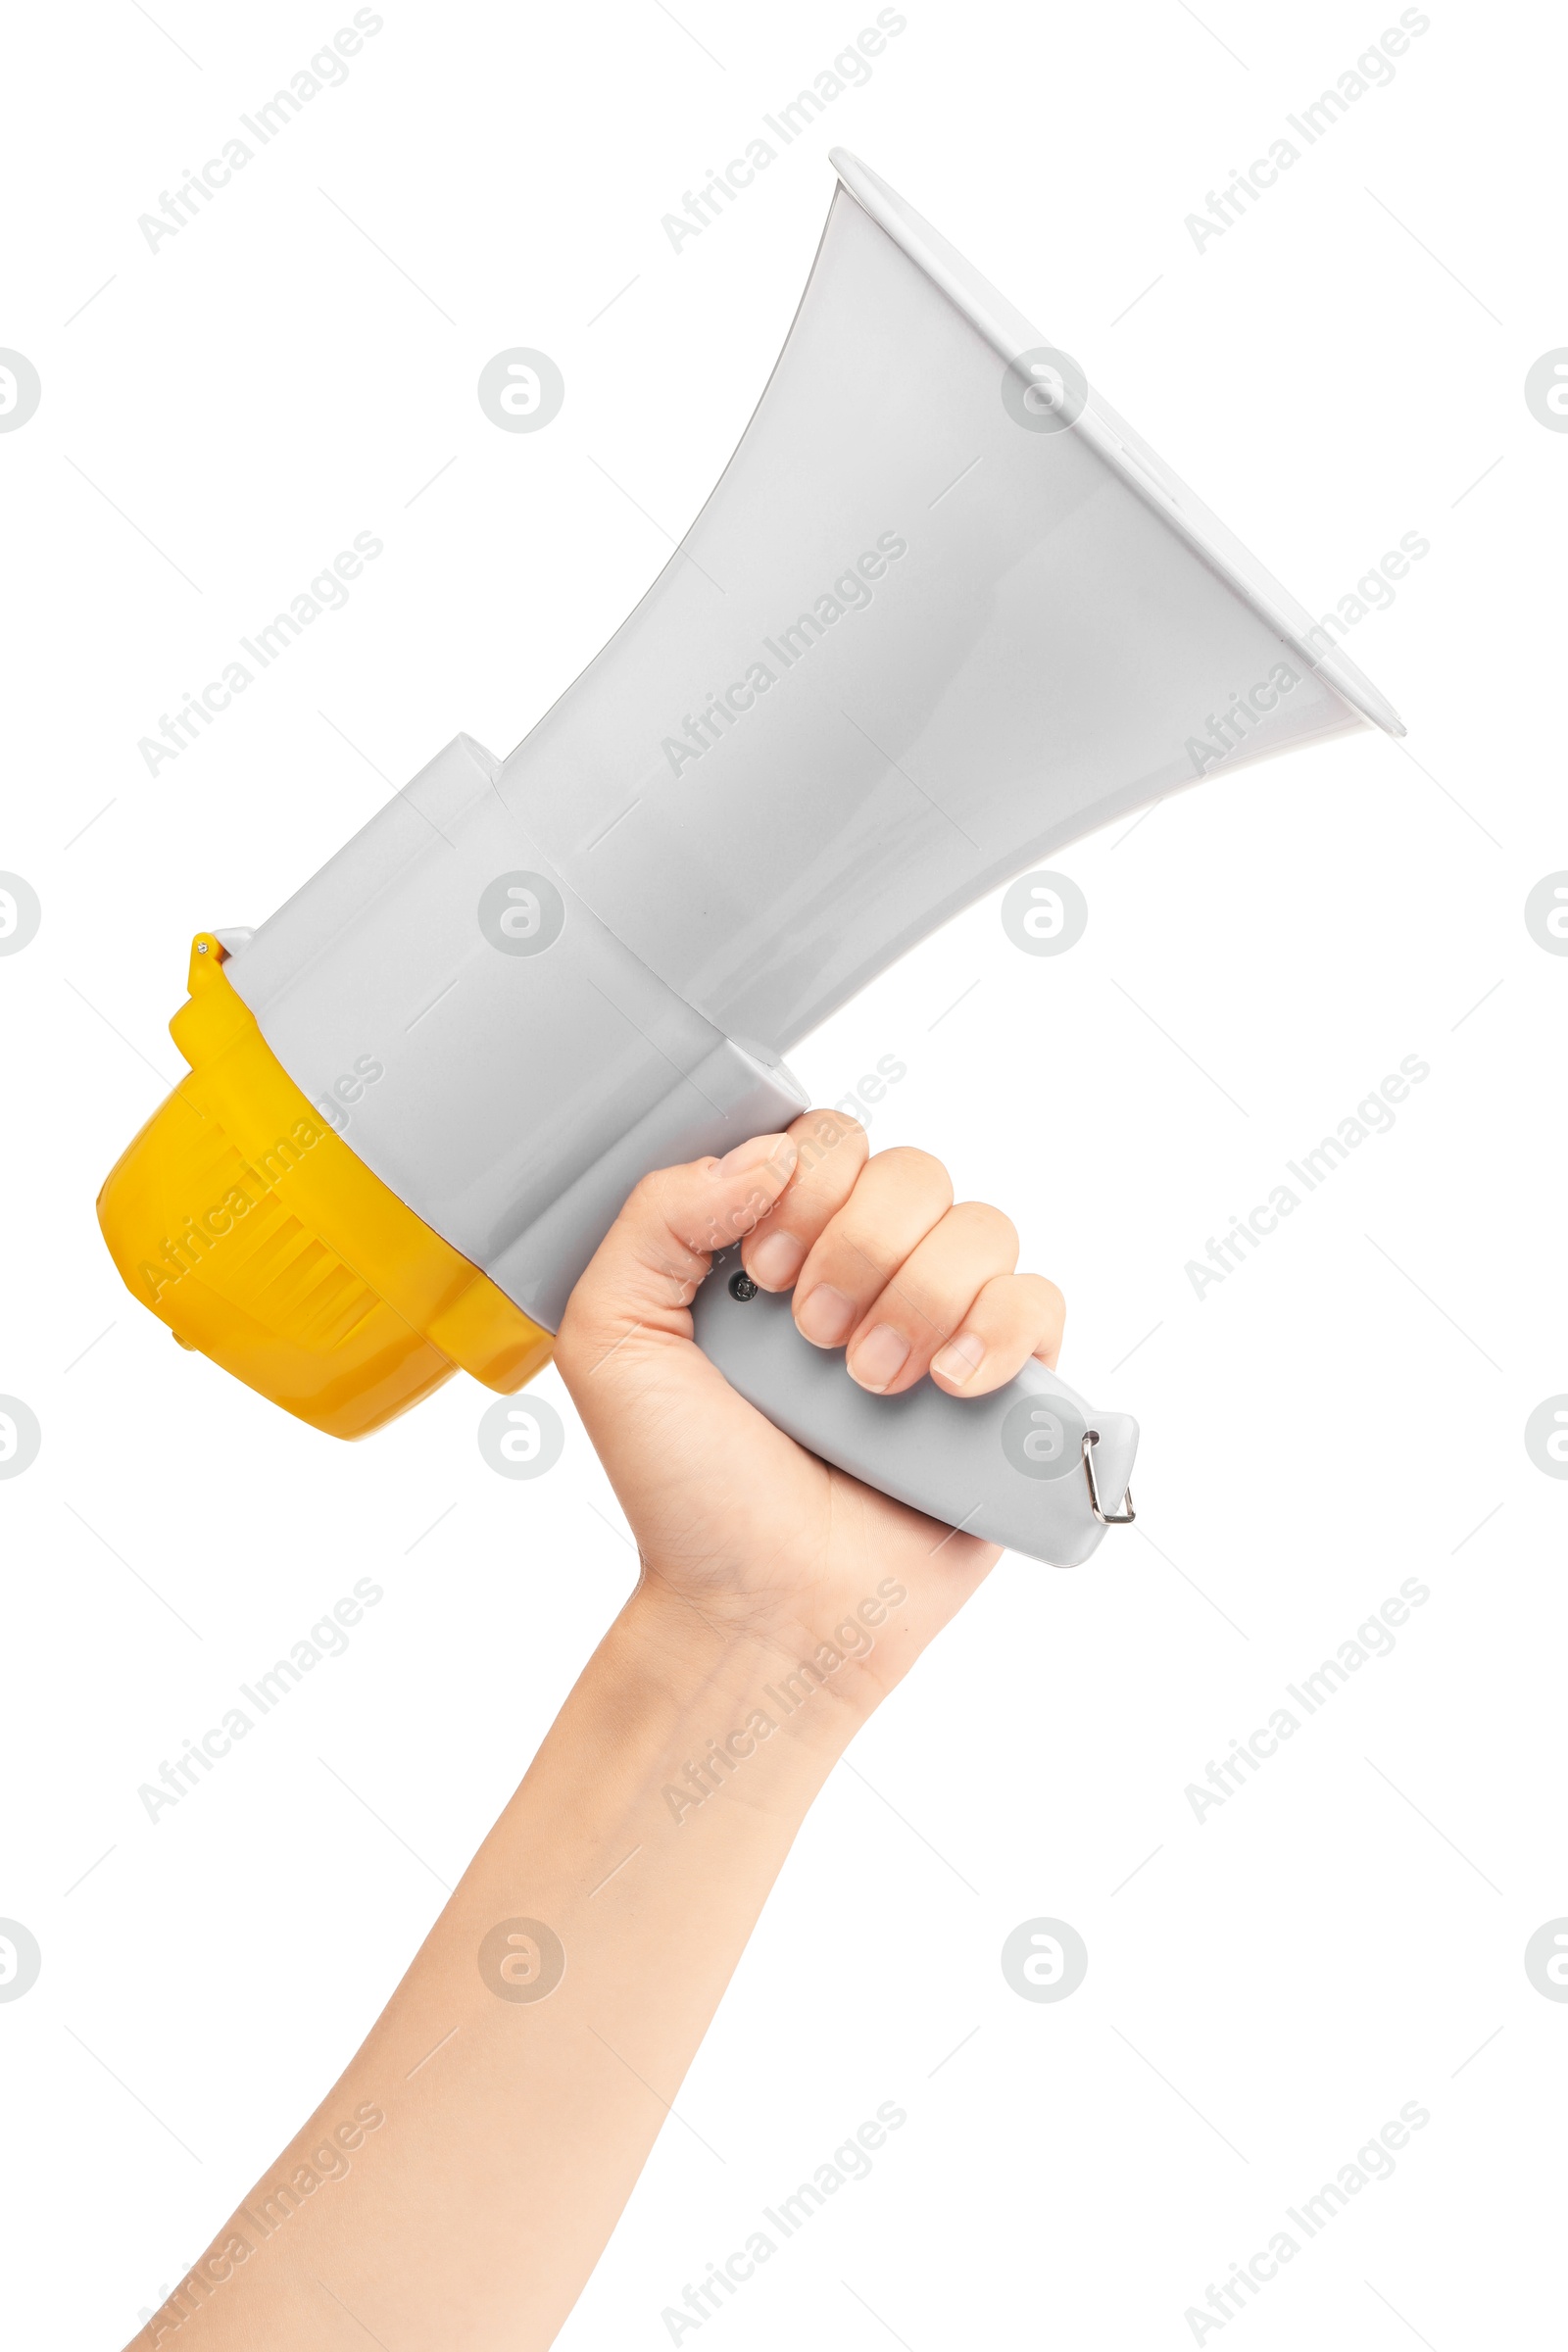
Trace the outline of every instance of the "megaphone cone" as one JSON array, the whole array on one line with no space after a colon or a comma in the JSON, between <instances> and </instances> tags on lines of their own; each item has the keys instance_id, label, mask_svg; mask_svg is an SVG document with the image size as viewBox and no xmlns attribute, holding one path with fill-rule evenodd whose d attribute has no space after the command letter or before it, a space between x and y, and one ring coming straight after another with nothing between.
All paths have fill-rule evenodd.
<instances>
[{"instance_id":1,"label":"megaphone cone","mask_svg":"<svg viewBox=\"0 0 1568 2352\"><path fill-rule=\"evenodd\" d=\"M193 1069L209 1134L227 1138L257 1180L229 1190L289 1204L298 1238L264 1249L250 1204L211 1217L212 1168L176 1143L172 1110L142 1132L104 1188L102 1223L125 1279L180 1336L302 1417L345 1435L376 1426L458 1361L504 1389L538 1367L576 1277L640 1174L787 1124L806 1102L780 1056L891 962L967 904L1094 828L1211 773L1369 723L1403 732L1376 690L1046 339L862 164L836 150L840 182L807 289L780 358L737 451L679 548L616 635L505 762L461 737L257 931L211 934L200 993L242 1039L248 1076L219 1088L211 1055ZM172 1025L184 1051L197 1047L194 999Z\"/></svg>"}]
</instances>

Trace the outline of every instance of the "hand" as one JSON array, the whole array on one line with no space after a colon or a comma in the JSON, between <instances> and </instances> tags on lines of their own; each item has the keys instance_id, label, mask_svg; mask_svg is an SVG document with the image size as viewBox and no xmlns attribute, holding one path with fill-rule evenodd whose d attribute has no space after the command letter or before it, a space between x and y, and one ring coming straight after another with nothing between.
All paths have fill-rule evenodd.
<instances>
[{"instance_id":1,"label":"hand","mask_svg":"<svg viewBox=\"0 0 1568 2352\"><path fill-rule=\"evenodd\" d=\"M1017 1233L997 1208L954 1201L948 1171L931 1155L899 1147L870 1157L863 1128L832 1111L809 1111L784 1136L760 1137L727 1155L657 1172L639 1184L574 1291L559 1335L555 1358L640 1545L644 1595L796 1655L803 1641L822 1642L886 1581L908 1595L855 1676L835 1677L835 1687L871 1706L990 1571L999 1548L916 1513L810 1455L741 1397L694 1344L689 1303L716 1252L744 1235L743 1265L764 1291L794 1290L796 1326L816 1347L847 1349L848 1371L864 1387L891 1396L929 1377L955 1397L981 1396L1013 1378L1032 1355L1054 1367L1065 1314L1060 1293L1042 1277L1016 1274Z\"/></svg>"}]
</instances>

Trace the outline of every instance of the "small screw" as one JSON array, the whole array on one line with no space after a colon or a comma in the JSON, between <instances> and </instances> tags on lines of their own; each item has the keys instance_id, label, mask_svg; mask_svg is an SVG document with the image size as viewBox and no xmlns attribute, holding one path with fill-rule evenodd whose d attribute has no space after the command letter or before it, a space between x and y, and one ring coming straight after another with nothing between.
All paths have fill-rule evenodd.
<instances>
[{"instance_id":1,"label":"small screw","mask_svg":"<svg viewBox=\"0 0 1568 2352\"><path fill-rule=\"evenodd\" d=\"M730 1278L728 1286L730 1296L740 1302L748 1301L758 1295L759 1285L745 1271L738 1271Z\"/></svg>"},{"instance_id":2,"label":"small screw","mask_svg":"<svg viewBox=\"0 0 1568 2352\"><path fill-rule=\"evenodd\" d=\"M198 953L205 954L209 952L208 942L204 941L198 943Z\"/></svg>"}]
</instances>

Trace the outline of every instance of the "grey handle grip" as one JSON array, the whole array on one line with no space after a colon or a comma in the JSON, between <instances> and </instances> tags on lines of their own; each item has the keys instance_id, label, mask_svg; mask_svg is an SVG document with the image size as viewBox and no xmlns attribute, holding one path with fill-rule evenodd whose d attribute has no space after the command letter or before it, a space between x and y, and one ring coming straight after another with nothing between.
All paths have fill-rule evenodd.
<instances>
[{"instance_id":1,"label":"grey handle grip","mask_svg":"<svg viewBox=\"0 0 1568 2352\"><path fill-rule=\"evenodd\" d=\"M841 1351L822 1351L804 1339L795 1326L789 1297L751 1290L736 1248L718 1254L692 1306L696 1340L740 1395L813 1454L941 1522L1060 1568L1080 1565L1092 1555L1104 1534L1105 1517L1132 1510L1128 1493L1139 1427L1128 1414L1097 1412L1053 1373L1033 1361L1010 1383L982 1399L953 1398L925 1380L896 1398L874 1396L851 1380ZM1091 1452L1102 1516L1096 1515L1082 1441L1091 1430L1099 1434Z\"/></svg>"}]
</instances>

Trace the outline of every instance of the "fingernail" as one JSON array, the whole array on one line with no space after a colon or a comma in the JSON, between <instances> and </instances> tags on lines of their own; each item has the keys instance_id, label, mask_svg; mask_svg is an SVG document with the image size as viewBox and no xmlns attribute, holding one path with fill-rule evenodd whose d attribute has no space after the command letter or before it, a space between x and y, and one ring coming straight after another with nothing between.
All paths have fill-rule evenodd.
<instances>
[{"instance_id":1,"label":"fingernail","mask_svg":"<svg viewBox=\"0 0 1568 2352\"><path fill-rule=\"evenodd\" d=\"M717 1161L718 1172L728 1175L770 1161L781 1177L786 1176L794 1169L798 1155L798 1147L792 1138L781 1133L749 1140L734 1148Z\"/></svg>"},{"instance_id":2,"label":"fingernail","mask_svg":"<svg viewBox=\"0 0 1568 2352\"><path fill-rule=\"evenodd\" d=\"M750 1252L749 1269L754 1279L765 1290L775 1291L787 1288L798 1273L806 1255L806 1244L793 1234L780 1230L763 1237Z\"/></svg>"},{"instance_id":3,"label":"fingernail","mask_svg":"<svg viewBox=\"0 0 1568 2352\"><path fill-rule=\"evenodd\" d=\"M932 1359L932 1370L946 1380L957 1386L967 1383L983 1363L986 1352L985 1343L973 1331L963 1331L943 1347Z\"/></svg>"},{"instance_id":4,"label":"fingernail","mask_svg":"<svg viewBox=\"0 0 1568 2352\"><path fill-rule=\"evenodd\" d=\"M884 1392L900 1372L909 1353L909 1341L893 1326L878 1324L858 1345L848 1361L848 1368L858 1385L874 1393Z\"/></svg>"},{"instance_id":5,"label":"fingernail","mask_svg":"<svg viewBox=\"0 0 1568 2352\"><path fill-rule=\"evenodd\" d=\"M844 1345L855 1322L857 1313L855 1302L836 1288L818 1284L795 1307L795 1320L802 1334L816 1345L829 1348Z\"/></svg>"}]
</instances>

